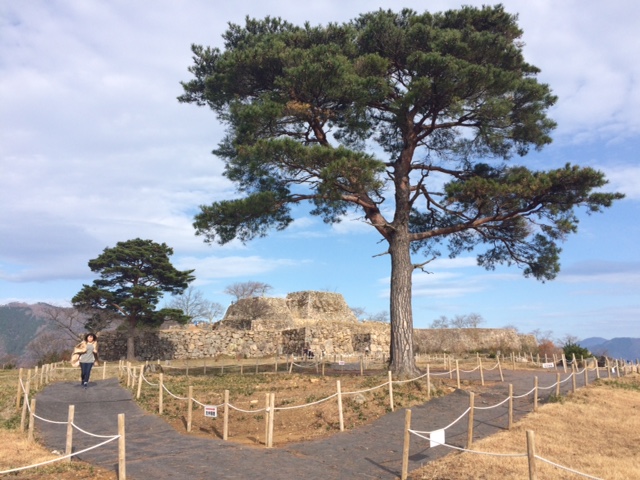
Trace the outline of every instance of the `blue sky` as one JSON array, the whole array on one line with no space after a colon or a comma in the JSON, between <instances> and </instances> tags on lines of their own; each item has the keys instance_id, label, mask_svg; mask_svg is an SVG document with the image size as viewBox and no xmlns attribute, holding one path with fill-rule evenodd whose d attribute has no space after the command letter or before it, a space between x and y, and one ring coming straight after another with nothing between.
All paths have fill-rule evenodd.
<instances>
[{"instance_id":1,"label":"blue sky","mask_svg":"<svg viewBox=\"0 0 640 480\"><path fill-rule=\"evenodd\" d=\"M246 245L206 246L190 225L197 206L234 195L233 187L221 176L222 164L211 154L224 130L209 110L177 103L181 81L190 80L191 43L218 46L228 22L242 23L245 16L280 16L296 24L349 21L360 13L383 8L439 11L477 2L359 1L170 1L0 0L0 304L17 301L65 304L85 284L94 280L86 263L117 242L138 237L166 243L176 251L171 260L181 269L196 268L196 286L210 299L227 306L232 298L221 293L230 283L254 280L272 284L275 297L302 290L323 290L342 293L350 306L364 308L372 314L388 309L389 262L377 235L355 215L334 226L324 225L320 219L303 215L288 229ZM603 214L581 217L580 231L563 245L562 271L555 281L543 284L523 277L517 268L501 268L489 273L475 266L475 258L439 259L428 266L430 274L414 274L414 324L426 328L435 318L475 312L483 316L487 327L517 326L523 333L538 329L562 336L640 337L640 163L637 158L640 145L640 42L638 35L640 4L632 0L611 2L570 0L562 1L502 1L508 11L519 14L527 60L541 69L540 80L549 84L560 99L550 114L558 123L553 145L519 160L532 168L549 169L571 162L604 170L611 182L607 189L624 192L628 197Z\"/></svg>"}]
</instances>

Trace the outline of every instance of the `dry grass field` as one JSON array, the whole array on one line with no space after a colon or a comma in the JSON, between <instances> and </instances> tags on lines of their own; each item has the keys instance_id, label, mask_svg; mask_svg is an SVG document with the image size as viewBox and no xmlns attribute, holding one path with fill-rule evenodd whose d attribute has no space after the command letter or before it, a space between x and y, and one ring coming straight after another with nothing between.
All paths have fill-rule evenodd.
<instances>
[{"instance_id":1,"label":"dry grass field","mask_svg":"<svg viewBox=\"0 0 640 480\"><path fill-rule=\"evenodd\" d=\"M530 414L510 431L505 431L474 444L475 450L496 453L526 453L525 430L535 431L537 455L601 479L621 479L640 478L640 380L639 375L629 375L620 379L602 380L554 403L541 406L538 413ZM176 395L185 397L189 385L194 386L194 398L209 404L223 403L219 392L229 389L231 403L249 411L263 409L266 392L276 392L276 406L297 405L316 401L334 393L336 389L336 377L318 377L301 374L277 375L267 373L251 374L200 375L192 369L189 377L166 373L166 386ZM25 434L19 433L20 413L15 408L17 371L0 371L0 471L53 459L58 457L36 443L27 443ZM454 453L411 473L411 479L528 479L526 459L508 459L481 455ZM335 400L318 406L310 416L308 409L293 409L278 412L274 443L277 448L288 442L339 434ZM74 460L70 463L59 463L10 475L16 479L116 480L116 474ZM389 410L388 391L383 388L369 393L369 401L362 404L350 397L345 398L344 406L346 430L374 421ZM259 445L264 441L264 416L260 413L231 412L229 440L240 443ZM395 408L411 407L427 400L424 385L419 382L412 382L394 387ZM185 432L186 412L185 402L165 395L163 418L181 432ZM367 389L385 382L387 377L382 372L365 376L353 375L340 377L343 392ZM221 436L221 423L205 419L201 411L194 414L192 435ZM158 405L157 388L144 383L140 405L150 412L156 413ZM538 461L539 478L576 479L580 477L543 464ZM455 387L455 382L445 378L436 382L432 394L445 395ZM157 375L148 375L149 382L157 382ZM413 436L412 441L425 441Z\"/></svg>"},{"instance_id":2,"label":"dry grass field","mask_svg":"<svg viewBox=\"0 0 640 480\"><path fill-rule=\"evenodd\" d=\"M526 453L526 430L534 431L536 454L555 463L594 477L609 480L627 480L640 478L640 376L636 374L613 380L601 380L557 402L543 405L538 412L529 414L512 429L473 443L473 450L495 454L504 453ZM529 479L527 458L509 458L456 452L411 473L411 480L440 480ZM578 479L583 477L546 464L536 460L538 479Z\"/></svg>"}]
</instances>

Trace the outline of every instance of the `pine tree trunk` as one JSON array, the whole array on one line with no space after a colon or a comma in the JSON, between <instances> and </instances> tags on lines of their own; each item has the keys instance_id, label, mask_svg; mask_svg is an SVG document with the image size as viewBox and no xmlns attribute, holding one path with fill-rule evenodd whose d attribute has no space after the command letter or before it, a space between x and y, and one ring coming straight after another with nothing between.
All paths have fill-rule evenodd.
<instances>
[{"instance_id":1,"label":"pine tree trunk","mask_svg":"<svg viewBox=\"0 0 640 480\"><path fill-rule=\"evenodd\" d=\"M135 360L135 327L130 324L127 330L127 361L131 361Z\"/></svg>"},{"instance_id":2,"label":"pine tree trunk","mask_svg":"<svg viewBox=\"0 0 640 480\"><path fill-rule=\"evenodd\" d=\"M412 287L412 278L413 266L411 261L409 245L409 234L408 229L404 231L398 229L390 241L391 271L390 300L391 332L391 355L390 370L397 376L405 378L415 376L418 372L415 362L413 351Z\"/></svg>"}]
</instances>

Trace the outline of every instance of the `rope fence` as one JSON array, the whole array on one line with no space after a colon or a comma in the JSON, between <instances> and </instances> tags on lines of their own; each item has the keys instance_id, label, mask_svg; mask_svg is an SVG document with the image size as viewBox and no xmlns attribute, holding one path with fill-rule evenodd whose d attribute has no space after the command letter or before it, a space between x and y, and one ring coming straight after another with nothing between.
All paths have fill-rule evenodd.
<instances>
[{"instance_id":1,"label":"rope fence","mask_svg":"<svg viewBox=\"0 0 640 480\"><path fill-rule=\"evenodd\" d=\"M26 383L23 380L21 371L18 383L18 389L22 392L23 400L23 412L20 430L24 433L24 420L27 411L29 415L29 422L28 441L33 441L33 432L36 419L46 423L58 425L67 425L67 430L65 454L56 458L35 464L0 471L0 475L33 469L65 460L70 462L72 457L82 454L101 447L116 440L119 442L118 451L118 479L126 480L126 462L125 425L124 414L118 414L118 433L114 435L102 435L93 433L83 429L74 423L75 405L69 405L68 417L67 421L60 421L45 418L36 414L36 398L30 398L30 388L31 374L27 375ZM73 452L73 433L74 429L88 436L105 440L95 445ZM58 367L50 367L53 369Z\"/></svg>"},{"instance_id":2,"label":"rope fence","mask_svg":"<svg viewBox=\"0 0 640 480\"><path fill-rule=\"evenodd\" d=\"M530 480L536 480L534 460L539 460L556 467L583 477L597 480L601 479L558 464L539 456L535 455L534 436L532 431L527 431L528 453L521 453L507 454L477 451L470 448L472 443L473 435L473 410L486 410L496 408L508 402L509 408L508 429L511 429L513 410L512 404L513 400L527 397L533 393L535 395L534 402L534 410L537 403L538 377L534 377L535 385L533 389L521 395L513 395L513 386L509 384L509 396L495 405L484 407L478 407L474 405L474 393L470 394L470 406L452 422L444 427L428 431L415 430L410 428L411 410L407 408L405 422L405 439L403 451L403 467L401 479L406 480L408 473L408 460L411 434L430 442L429 447L442 446L459 451L482 455L505 457L527 457L529 464ZM467 438L467 448L451 445L440 439L446 437L446 431L462 420L466 415L469 415ZM557 388L563 383L571 379L575 379L580 374L585 374L585 385L587 385L586 376L589 367L585 366L581 371L575 369L563 380L558 379L554 384L544 388L548 389ZM432 438L437 431L439 438Z\"/></svg>"},{"instance_id":3,"label":"rope fence","mask_svg":"<svg viewBox=\"0 0 640 480\"><path fill-rule=\"evenodd\" d=\"M461 369L457 359L453 368L453 359L443 355L444 372L431 372L428 363L426 373L407 380L392 380L390 371L388 381L372 387L349 392L341 392L340 379L336 383L336 392L318 400L298 405L276 407L274 403L275 394L266 394L265 408L246 410L229 402L229 391L225 390L223 403L210 405L194 398L192 391L193 387L189 385L189 397L178 396L163 384L163 373L159 374L159 383L151 382L144 374L144 366L134 367L128 362L121 361L116 365L109 365L105 362L93 371L102 372L103 380L108 372L116 372L119 378L124 376L128 387L133 389L137 386L137 398L140 398L143 382L152 387L158 387L159 397L159 413L162 414L163 392L177 400L188 402L188 412L187 430L190 432L192 403L204 408L210 407L223 408L224 422L223 439L228 440L228 415L230 410L252 414L265 413L265 445L272 448L274 417L276 412L315 406L333 399L337 398L340 420L340 431L344 430L342 407L342 397L362 394L388 387L390 409L394 411L393 386L417 381L426 377L430 394L430 378L449 375L452 380L454 373L460 388L460 374L470 374L478 370L484 386L483 371L500 370L500 378L504 382L500 357L492 367L484 367L478 355L478 365L470 370ZM23 432L27 413L29 413L29 434L31 438L35 419L52 424L67 425L69 442L74 429L86 435L106 440L74 454L68 444L65 456L37 464L4 471L0 471L0 475L41 466L63 460L105 445L119 439L119 463L120 479L126 479L126 470L124 458L124 418L118 418L119 433L115 435L97 435L82 429L74 423L71 410L67 422L47 419L35 414L35 399L30 399L30 388L36 389L58 379L69 371L77 372L78 368L69 368L59 364L49 364L33 370L20 369L16 399L16 408L23 407L21 430ZM510 385L510 395L495 405L483 407L470 406L453 422L441 430L449 429L467 415L473 416L473 410L485 410L498 407L509 402L509 428L511 423L513 400L535 395L534 405L537 405L537 391L555 389L559 395L560 385L572 379L574 392L578 375L584 374L586 386L588 381L588 372L595 370L597 378L600 378L600 368L594 358L592 368L583 360L584 369L576 370L577 361L574 357L570 363L572 372L562 381L558 372L556 384L538 388L537 381L533 389L522 395L514 396ZM291 373L294 366L303 370L314 369L318 372L321 365L323 377L325 372L325 362L314 361L310 364L298 363L293 356L287 358L285 371ZM616 362L611 364L607 359L606 371L609 376L638 371L638 365ZM407 433L429 440L433 431L429 432L407 429ZM186 370L188 377L189 365L187 360L185 368L164 364L163 369ZM554 357L554 366L557 373L560 363L566 371L567 360L562 356L561 363ZM488 454L449 445L443 442L438 445L479 454ZM222 374L226 366L228 373L234 365L220 365L219 368L211 365L209 369L218 368ZM360 370L362 375L365 363L364 357L360 355ZM534 455L535 459L554 465L553 462ZM274 371L278 373L278 357L274 362ZM540 361L536 362L531 358L530 364L544 366ZM588 478L597 478L577 472L573 472ZM516 357L512 355L511 359L515 369ZM258 361L254 369L258 374ZM568 467L557 466L572 472ZM205 360L204 367L205 375L207 366ZM240 372L244 371L241 363Z\"/></svg>"}]
</instances>

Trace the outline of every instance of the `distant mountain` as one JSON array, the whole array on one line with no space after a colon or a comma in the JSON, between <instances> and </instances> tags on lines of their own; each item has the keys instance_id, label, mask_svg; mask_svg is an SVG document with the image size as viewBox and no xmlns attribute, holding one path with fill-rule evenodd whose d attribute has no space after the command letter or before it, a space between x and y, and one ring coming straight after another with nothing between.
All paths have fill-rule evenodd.
<instances>
[{"instance_id":1,"label":"distant mountain","mask_svg":"<svg viewBox=\"0 0 640 480\"><path fill-rule=\"evenodd\" d=\"M630 337L614 338L610 340L597 337L591 337L578 342L580 346L589 349L595 355L606 355L610 357L623 359L633 361L640 358L640 338L628 338Z\"/></svg>"},{"instance_id":2,"label":"distant mountain","mask_svg":"<svg viewBox=\"0 0 640 480\"><path fill-rule=\"evenodd\" d=\"M592 337L584 339L578 342L580 346L584 348L591 349L592 347L596 347L608 341L607 339L600 337Z\"/></svg>"},{"instance_id":3,"label":"distant mountain","mask_svg":"<svg viewBox=\"0 0 640 480\"><path fill-rule=\"evenodd\" d=\"M28 304L12 303L9 304L0 306L0 357L6 355L14 357L19 357L24 354L25 348L30 341L37 335L38 331L45 323L43 319L37 317Z\"/></svg>"}]
</instances>

